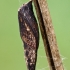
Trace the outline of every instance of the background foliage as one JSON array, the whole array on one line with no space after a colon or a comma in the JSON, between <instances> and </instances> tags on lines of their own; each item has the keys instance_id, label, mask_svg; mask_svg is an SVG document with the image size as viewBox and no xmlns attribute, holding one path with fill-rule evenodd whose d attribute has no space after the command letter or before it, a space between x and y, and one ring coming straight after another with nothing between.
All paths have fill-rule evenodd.
<instances>
[{"instance_id":1,"label":"background foliage","mask_svg":"<svg viewBox=\"0 0 70 70\"><path fill-rule=\"evenodd\" d=\"M24 56L23 44L21 40L19 31L18 18L17 14L18 12L18 8L24 3L28 2L28 0L0 0L0 70L26 70L26 66ZM70 70L70 61L69 63L70 59L69 61L70 57L69 53L70 47L69 48L70 44L70 31L69 33L70 29L70 8L69 10L70 4L70 0L46 0L48 1L48 5L50 12L54 28L57 39L57 41L60 52L62 59L64 59L63 62L65 70ZM48 62L47 62L44 49L42 39L40 36L40 42L38 54L38 57L36 70L49 70L48 66Z\"/></svg>"}]
</instances>

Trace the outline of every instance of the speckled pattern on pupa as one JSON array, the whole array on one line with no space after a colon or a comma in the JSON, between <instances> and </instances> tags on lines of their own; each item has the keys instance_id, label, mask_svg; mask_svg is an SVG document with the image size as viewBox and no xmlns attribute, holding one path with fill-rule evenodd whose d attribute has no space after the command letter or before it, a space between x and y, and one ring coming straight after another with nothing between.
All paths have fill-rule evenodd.
<instances>
[{"instance_id":1,"label":"speckled pattern on pupa","mask_svg":"<svg viewBox=\"0 0 70 70\"><path fill-rule=\"evenodd\" d=\"M39 31L37 22L33 12L32 1L30 1L26 4L23 4L18 11L18 17L19 23L20 35L22 40L24 44L25 60L26 60L27 68L29 70L35 70L36 63L37 59L37 52L39 44Z\"/></svg>"}]
</instances>

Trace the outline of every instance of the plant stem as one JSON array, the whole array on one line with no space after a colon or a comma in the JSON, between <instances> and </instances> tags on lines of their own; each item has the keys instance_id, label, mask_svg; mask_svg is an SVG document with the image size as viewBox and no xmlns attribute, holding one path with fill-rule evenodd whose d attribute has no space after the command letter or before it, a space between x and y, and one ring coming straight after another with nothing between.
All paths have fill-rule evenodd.
<instances>
[{"instance_id":1,"label":"plant stem","mask_svg":"<svg viewBox=\"0 0 70 70\"><path fill-rule=\"evenodd\" d=\"M52 24L52 21L49 13L48 6L46 0L33 0L35 6L38 19L39 23L42 36L45 48L45 50L47 57L50 69L51 70L64 70L61 58L59 52L56 40L56 38Z\"/></svg>"}]
</instances>

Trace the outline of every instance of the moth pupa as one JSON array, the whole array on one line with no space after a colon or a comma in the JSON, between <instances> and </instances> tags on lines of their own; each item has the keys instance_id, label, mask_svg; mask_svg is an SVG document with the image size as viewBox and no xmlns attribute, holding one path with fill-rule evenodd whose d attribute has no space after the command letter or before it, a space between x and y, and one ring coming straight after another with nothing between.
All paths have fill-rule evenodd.
<instances>
[{"instance_id":1,"label":"moth pupa","mask_svg":"<svg viewBox=\"0 0 70 70\"><path fill-rule=\"evenodd\" d=\"M35 70L37 58L37 54L39 43L39 31L37 22L33 12L32 1L30 1L27 3L22 5L18 11L18 17L19 23L20 35L22 40L24 44L24 48L25 58L28 70Z\"/></svg>"}]
</instances>

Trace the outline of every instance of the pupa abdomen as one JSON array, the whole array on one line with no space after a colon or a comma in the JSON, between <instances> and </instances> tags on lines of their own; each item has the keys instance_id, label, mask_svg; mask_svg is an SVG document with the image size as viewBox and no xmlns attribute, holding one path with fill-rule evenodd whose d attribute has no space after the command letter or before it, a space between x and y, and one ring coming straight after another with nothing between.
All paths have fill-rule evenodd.
<instances>
[{"instance_id":1,"label":"pupa abdomen","mask_svg":"<svg viewBox=\"0 0 70 70\"><path fill-rule=\"evenodd\" d=\"M27 66L28 68L28 70L35 70L36 63L37 57L37 52L39 44L39 31L37 22L33 12L32 1L28 2L27 4L23 4L22 8L21 6L18 12L19 28L20 30L20 35L22 40L24 44L25 57Z\"/></svg>"}]
</instances>

